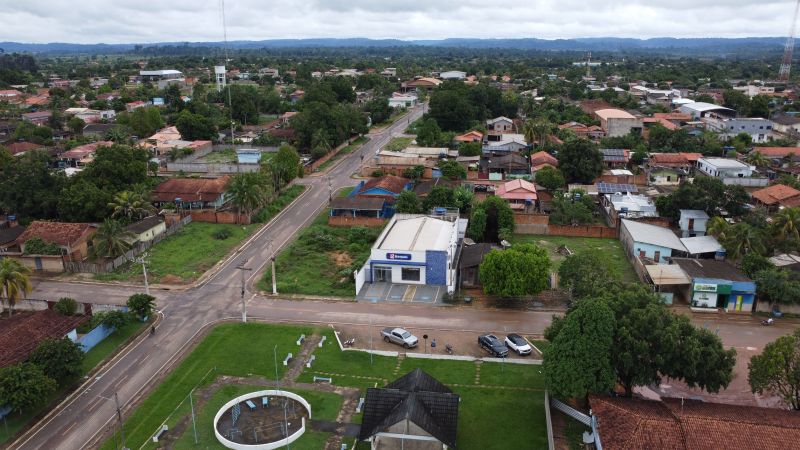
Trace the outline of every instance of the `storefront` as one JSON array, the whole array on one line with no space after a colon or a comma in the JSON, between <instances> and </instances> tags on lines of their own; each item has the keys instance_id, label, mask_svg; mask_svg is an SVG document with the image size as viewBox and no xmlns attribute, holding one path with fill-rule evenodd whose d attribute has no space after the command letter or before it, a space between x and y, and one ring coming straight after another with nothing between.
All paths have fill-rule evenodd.
<instances>
[{"instance_id":1,"label":"storefront","mask_svg":"<svg viewBox=\"0 0 800 450\"><path fill-rule=\"evenodd\" d=\"M754 302L756 286L754 282L735 281L715 279L694 278L692 285L692 291L691 302L692 306L712 308L723 308L727 311L748 312L752 311Z\"/></svg>"}]
</instances>

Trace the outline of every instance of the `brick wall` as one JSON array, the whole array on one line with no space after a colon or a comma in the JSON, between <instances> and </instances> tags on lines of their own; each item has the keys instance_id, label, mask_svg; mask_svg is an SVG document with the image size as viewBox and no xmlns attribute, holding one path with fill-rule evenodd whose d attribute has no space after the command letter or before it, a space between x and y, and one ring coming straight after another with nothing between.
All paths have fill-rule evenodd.
<instances>
[{"instance_id":1,"label":"brick wall","mask_svg":"<svg viewBox=\"0 0 800 450\"><path fill-rule=\"evenodd\" d=\"M572 226L566 225L548 225L548 235L555 236L578 237L603 238L617 238L618 236L617 229L599 225Z\"/></svg>"},{"instance_id":2,"label":"brick wall","mask_svg":"<svg viewBox=\"0 0 800 450\"><path fill-rule=\"evenodd\" d=\"M333 216L328 216L328 225L336 227L353 227L357 226L376 227L383 227L388 221L382 218L368 217Z\"/></svg>"},{"instance_id":3,"label":"brick wall","mask_svg":"<svg viewBox=\"0 0 800 450\"><path fill-rule=\"evenodd\" d=\"M239 215L235 213L227 211L201 210L193 210L188 212L192 216L192 221L212 223L229 224L250 224L251 218L245 215Z\"/></svg>"},{"instance_id":4,"label":"brick wall","mask_svg":"<svg viewBox=\"0 0 800 450\"><path fill-rule=\"evenodd\" d=\"M549 216L545 214L534 214L514 213L514 221L515 225L531 224L532 225L549 225Z\"/></svg>"}]
</instances>

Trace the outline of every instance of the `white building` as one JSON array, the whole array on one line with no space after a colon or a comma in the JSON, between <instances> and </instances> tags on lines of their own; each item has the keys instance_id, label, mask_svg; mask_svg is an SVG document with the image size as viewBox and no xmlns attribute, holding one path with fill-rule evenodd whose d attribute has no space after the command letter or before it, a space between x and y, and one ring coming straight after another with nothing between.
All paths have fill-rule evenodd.
<instances>
[{"instance_id":1,"label":"white building","mask_svg":"<svg viewBox=\"0 0 800 450\"><path fill-rule=\"evenodd\" d=\"M628 135L632 131L637 130L641 131L642 127L642 122L637 118L628 112L618 109L601 109L594 113L600 121L600 125L608 137L619 137Z\"/></svg>"},{"instance_id":2,"label":"white building","mask_svg":"<svg viewBox=\"0 0 800 450\"><path fill-rule=\"evenodd\" d=\"M737 86L732 89L742 92L749 97L752 98L758 95L771 95L775 93L775 87L771 86L746 85L748 86Z\"/></svg>"},{"instance_id":3,"label":"white building","mask_svg":"<svg viewBox=\"0 0 800 450\"><path fill-rule=\"evenodd\" d=\"M410 93L406 94L398 93L394 93L389 99L389 106L393 108L404 107L408 108L417 105L418 99L416 95Z\"/></svg>"},{"instance_id":4,"label":"white building","mask_svg":"<svg viewBox=\"0 0 800 450\"><path fill-rule=\"evenodd\" d=\"M459 229L465 229L466 219L445 220L428 216L399 214L392 218L373 246L370 256L363 269L366 283L389 283L423 285L446 286L448 292L454 292L456 280L456 266L455 261L459 240Z\"/></svg>"},{"instance_id":5,"label":"white building","mask_svg":"<svg viewBox=\"0 0 800 450\"><path fill-rule=\"evenodd\" d=\"M171 69L166 69L162 70L140 70L140 77L142 81L155 82L160 90L171 84L181 84L185 83L185 79L183 73L177 70Z\"/></svg>"},{"instance_id":6,"label":"white building","mask_svg":"<svg viewBox=\"0 0 800 450\"><path fill-rule=\"evenodd\" d=\"M751 136L754 143L763 143L767 142L772 134L773 124L771 120L760 118L728 118L710 117L705 119L706 126L710 130L719 133L721 138L731 138L741 133L745 133Z\"/></svg>"},{"instance_id":7,"label":"white building","mask_svg":"<svg viewBox=\"0 0 800 450\"><path fill-rule=\"evenodd\" d=\"M737 160L722 158L699 158L697 164L697 168L707 175L718 178L731 178L736 177L740 178L752 176L755 168Z\"/></svg>"},{"instance_id":8,"label":"white building","mask_svg":"<svg viewBox=\"0 0 800 450\"><path fill-rule=\"evenodd\" d=\"M215 80L216 84L217 92L221 92L226 86L226 69L224 65L222 66L215 66L214 68Z\"/></svg>"},{"instance_id":9,"label":"white building","mask_svg":"<svg viewBox=\"0 0 800 450\"><path fill-rule=\"evenodd\" d=\"M460 71L446 71L439 74L439 78L446 80L461 80L466 79L466 72Z\"/></svg>"},{"instance_id":10,"label":"white building","mask_svg":"<svg viewBox=\"0 0 800 450\"><path fill-rule=\"evenodd\" d=\"M690 114L693 120L696 120L707 117L733 117L737 114L734 110L714 104L702 102L694 102L681 105L679 109L682 113Z\"/></svg>"},{"instance_id":11,"label":"white building","mask_svg":"<svg viewBox=\"0 0 800 450\"><path fill-rule=\"evenodd\" d=\"M627 193L611 194L605 195L606 203L613 209L615 217L624 218L658 217L658 213L656 207L649 197Z\"/></svg>"}]
</instances>

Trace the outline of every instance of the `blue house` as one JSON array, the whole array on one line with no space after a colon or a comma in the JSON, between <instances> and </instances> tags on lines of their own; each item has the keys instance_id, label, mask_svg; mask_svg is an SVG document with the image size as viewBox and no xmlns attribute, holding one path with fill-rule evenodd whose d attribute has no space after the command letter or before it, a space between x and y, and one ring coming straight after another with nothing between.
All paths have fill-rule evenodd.
<instances>
[{"instance_id":1,"label":"blue house","mask_svg":"<svg viewBox=\"0 0 800 450\"><path fill-rule=\"evenodd\" d=\"M352 197L362 199L380 199L384 201L380 215L377 217L386 218L391 218L394 214L394 205L397 198L404 190L408 190L412 188L413 184L410 180L392 175L386 175L381 177L371 179L356 186L348 197ZM376 217L368 212L367 216ZM332 209L331 214L333 215L334 211ZM374 207L374 203L370 205Z\"/></svg>"},{"instance_id":2,"label":"blue house","mask_svg":"<svg viewBox=\"0 0 800 450\"><path fill-rule=\"evenodd\" d=\"M666 263L668 258L675 256L683 256L687 254L687 250L677 235L667 228L626 219L621 219L620 240L627 255L632 259L636 257L651 259L657 263Z\"/></svg>"},{"instance_id":3,"label":"blue house","mask_svg":"<svg viewBox=\"0 0 800 450\"><path fill-rule=\"evenodd\" d=\"M749 312L753 310L757 284L747 277L739 269L724 261L677 258L672 261L681 268L692 281L685 293L686 298L692 306L704 308L724 308L728 311Z\"/></svg>"}]
</instances>

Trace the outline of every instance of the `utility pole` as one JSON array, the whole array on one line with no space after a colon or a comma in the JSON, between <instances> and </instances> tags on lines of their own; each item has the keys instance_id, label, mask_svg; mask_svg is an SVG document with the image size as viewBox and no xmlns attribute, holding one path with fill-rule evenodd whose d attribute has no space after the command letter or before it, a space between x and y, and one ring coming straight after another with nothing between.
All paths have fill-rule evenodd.
<instances>
[{"instance_id":1,"label":"utility pole","mask_svg":"<svg viewBox=\"0 0 800 450\"><path fill-rule=\"evenodd\" d=\"M128 450L126 443L124 431L123 421L121 413L121 408L119 403L118 396L117 392L115 390L114 394L114 398L116 410L116 413L118 420L120 431L122 447L122 450ZM99 395L97 396L101 398L107 400L111 400L111 398L106 397Z\"/></svg>"},{"instance_id":2,"label":"utility pole","mask_svg":"<svg viewBox=\"0 0 800 450\"><path fill-rule=\"evenodd\" d=\"M147 275L146 267L146 263L147 263L145 259L148 255L149 254L145 253L136 261L142 265L144 279L145 293L150 296L150 293Z\"/></svg>"},{"instance_id":3,"label":"utility pole","mask_svg":"<svg viewBox=\"0 0 800 450\"><path fill-rule=\"evenodd\" d=\"M245 258L235 269L240 270L241 276L241 293L242 315L242 322L245 323L247 322L246 304L244 296L245 292L245 271L252 271L252 268L246 267L245 265L249 261Z\"/></svg>"},{"instance_id":4,"label":"utility pole","mask_svg":"<svg viewBox=\"0 0 800 450\"><path fill-rule=\"evenodd\" d=\"M332 184L330 175L329 174L327 178L329 190L329 203L332 202Z\"/></svg>"},{"instance_id":5,"label":"utility pole","mask_svg":"<svg viewBox=\"0 0 800 450\"><path fill-rule=\"evenodd\" d=\"M271 265L272 292L273 295L277 295L276 280L276 260L275 255L272 248L272 240L270 240L268 246L269 250L268 251L269 255L270 253Z\"/></svg>"}]
</instances>

